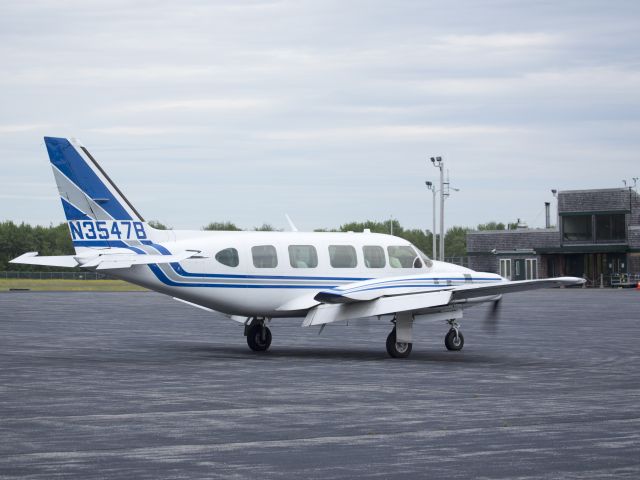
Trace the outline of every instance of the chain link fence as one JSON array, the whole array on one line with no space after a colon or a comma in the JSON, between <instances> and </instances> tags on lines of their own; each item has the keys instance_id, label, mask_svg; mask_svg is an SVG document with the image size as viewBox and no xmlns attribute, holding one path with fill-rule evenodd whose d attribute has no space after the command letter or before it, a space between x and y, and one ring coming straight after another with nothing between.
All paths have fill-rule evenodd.
<instances>
[{"instance_id":1,"label":"chain link fence","mask_svg":"<svg viewBox=\"0 0 640 480\"><path fill-rule=\"evenodd\" d=\"M112 278L103 273L91 272L74 272L70 271L62 272L43 272L21 271L5 271L0 273L0 279L28 279L51 280L55 279L60 280L97 280L110 279Z\"/></svg>"}]
</instances>

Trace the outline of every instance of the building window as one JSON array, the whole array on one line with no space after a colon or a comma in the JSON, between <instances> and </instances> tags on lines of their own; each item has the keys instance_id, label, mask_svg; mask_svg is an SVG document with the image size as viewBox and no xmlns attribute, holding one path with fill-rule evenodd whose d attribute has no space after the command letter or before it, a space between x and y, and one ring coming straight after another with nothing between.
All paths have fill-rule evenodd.
<instances>
[{"instance_id":1,"label":"building window","mask_svg":"<svg viewBox=\"0 0 640 480\"><path fill-rule=\"evenodd\" d=\"M622 241L626 240L626 235L625 214L604 214L595 216L596 230L596 241Z\"/></svg>"},{"instance_id":2,"label":"building window","mask_svg":"<svg viewBox=\"0 0 640 480\"><path fill-rule=\"evenodd\" d=\"M317 267L318 263L317 253L315 247L310 245L291 245L288 247L290 263L293 268L313 268Z\"/></svg>"},{"instance_id":3,"label":"building window","mask_svg":"<svg viewBox=\"0 0 640 480\"><path fill-rule=\"evenodd\" d=\"M562 217L563 223L563 239L566 241L593 241L592 232L592 219L591 215L571 215Z\"/></svg>"},{"instance_id":4,"label":"building window","mask_svg":"<svg viewBox=\"0 0 640 480\"><path fill-rule=\"evenodd\" d=\"M363 246L363 252L364 256L365 266L369 268L384 268L386 265L386 261L384 251L382 247L378 246Z\"/></svg>"},{"instance_id":5,"label":"building window","mask_svg":"<svg viewBox=\"0 0 640 480\"><path fill-rule=\"evenodd\" d=\"M422 268L422 262L412 247L408 246L389 246L387 248L391 267L396 268Z\"/></svg>"},{"instance_id":6,"label":"building window","mask_svg":"<svg viewBox=\"0 0 640 480\"><path fill-rule=\"evenodd\" d=\"M264 245L260 246L256 246L252 247L251 252L252 250L253 263L256 268L273 268L277 267L277 255L275 247L271 245Z\"/></svg>"},{"instance_id":7,"label":"building window","mask_svg":"<svg viewBox=\"0 0 640 480\"><path fill-rule=\"evenodd\" d=\"M355 268L357 264L357 257L355 247L348 245L331 245L329 248L330 263L333 268Z\"/></svg>"},{"instance_id":8,"label":"building window","mask_svg":"<svg viewBox=\"0 0 640 480\"><path fill-rule=\"evenodd\" d=\"M500 259L500 275L508 280L511 280L511 259Z\"/></svg>"},{"instance_id":9,"label":"building window","mask_svg":"<svg viewBox=\"0 0 640 480\"><path fill-rule=\"evenodd\" d=\"M231 267L237 267L239 264L239 258L237 249L233 248L227 248L220 251L215 255L215 259L222 264Z\"/></svg>"}]
</instances>

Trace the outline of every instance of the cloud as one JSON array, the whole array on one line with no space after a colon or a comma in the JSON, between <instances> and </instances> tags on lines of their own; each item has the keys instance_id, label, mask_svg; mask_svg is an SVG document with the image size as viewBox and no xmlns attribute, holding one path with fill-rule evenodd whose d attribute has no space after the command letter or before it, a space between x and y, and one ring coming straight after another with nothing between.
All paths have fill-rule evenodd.
<instances>
[{"instance_id":1,"label":"cloud","mask_svg":"<svg viewBox=\"0 0 640 480\"><path fill-rule=\"evenodd\" d=\"M174 135L178 135L186 133L196 133L203 130L201 127L194 126L190 127L182 126L171 126L165 127L157 126L112 126L108 127L100 127L86 129L90 132L106 135L143 136Z\"/></svg>"},{"instance_id":2,"label":"cloud","mask_svg":"<svg viewBox=\"0 0 640 480\"><path fill-rule=\"evenodd\" d=\"M13 125L0 125L0 134L12 134L26 132L36 131L52 127L48 124L15 124Z\"/></svg>"},{"instance_id":3,"label":"cloud","mask_svg":"<svg viewBox=\"0 0 640 480\"><path fill-rule=\"evenodd\" d=\"M335 140L354 141L359 141L366 138L373 138L395 140L423 139L431 137L485 135L499 135L521 133L527 130L515 127L484 125L381 125L381 126L326 128L303 130L276 131L261 133L258 137L269 140L292 141L331 141Z\"/></svg>"},{"instance_id":4,"label":"cloud","mask_svg":"<svg viewBox=\"0 0 640 480\"><path fill-rule=\"evenodd\" d=\"M481 35L464 34L462 35L445 35L436 37L435 45L440 48L473 49L525 49L545 47L556 47L562 41L562 36L557 34L542 33L525 33L518 32L514 33L493 33Z\"/></svg>"},{"instance_id":5,"label":"cloud","mask_svg":"<svg viewBox=\"0 0 640 480\"><path fill-rule=\"evenodd\" d=\"M122 104L108 109L109 112L118 113L147 113L181 111L185 112L194 111L203 111L210 112L244 110L251 110L268 108L275 103L271 100L256 98L203 98L199 99L167 100L161 100L139 103Z\"/></svg>"},{"instance_id":6,"label":"cloud","mask_svg":"<svg viewBox=\"0 0 640 480\"><path fill-rule=\"evenodd\" d=\"M114 1L40 0L33 2L9 2L0 17L0 105L2 188L5 194L42 195L42 188L7 189L18 177L51 179L39 133L71 134L80 137L128 193L158 196L145 207L170 225L198 226L212 219L235 219L246 225L258 225L287 211L295 218L309 218L309 225L336 225L345 220L394 214L408 227L428 224L430 203L423 181L437 175L424 158L442 154L460 194L448 200L448 222L473 225L489 211L495 220L526 219L525 212L553 187L612 186L633 175L640 146L640 63L638 59L640 4L620 1L614 8L601 2L401 1L204 1L200 0L141 2ZM43 217L42 210L25 205L4 209L18 220ZM505 185L517 185L522 192L498 203L486 191L501 192ZM157 195L158 185L181 184L178 196ZM206 210L189 208L193 204L207 205ZM266 192L254 186L272 184Z\"/></svg>"}]
</instances>

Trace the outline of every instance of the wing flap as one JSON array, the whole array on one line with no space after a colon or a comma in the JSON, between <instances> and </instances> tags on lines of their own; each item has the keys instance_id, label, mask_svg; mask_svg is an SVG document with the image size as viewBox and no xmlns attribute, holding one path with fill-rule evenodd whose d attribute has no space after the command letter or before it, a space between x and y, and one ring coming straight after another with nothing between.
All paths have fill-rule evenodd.
<instances>
[{"instance_id":1,"label":"wing flap","mask_svg":"<svg viewBox=\"0 0 640 480\"><path fill-rule=\"evenodd\" d=\"M303 326L321 325L338 321L410 311L412 312L437 307L449 305L451 298L451 292L441 290L432 292L401 296L384 297L369 301L354 303L322 304L310 310L304 320Z\"/></svg>"}]
</instances>

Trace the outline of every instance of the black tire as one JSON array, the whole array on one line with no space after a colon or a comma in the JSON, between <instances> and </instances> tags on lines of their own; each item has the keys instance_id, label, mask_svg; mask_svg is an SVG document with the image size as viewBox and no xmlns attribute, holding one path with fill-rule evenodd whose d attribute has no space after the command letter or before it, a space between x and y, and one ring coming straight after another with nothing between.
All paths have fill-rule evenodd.
<instances>
[{"instance_id":1,"label":"black tire","mask_svg":"<svg viewBox=\"0 0 640 480\"><path fill-rule=\"evenodd\" d=\"M464 344L464 337L461 332L458 331L458 335L456 337L456 332L454 329L450 329L448 333L446 334L445 339L445 344L446 348L450 351L459 351L463 348Z\"/></svg>"},{"instance_id":2,"label":"black tire","mask_svg":"<svg viewBox=\"0 0 640 480\"><path fill-rule=\"evenodd\" d=\"M272 339L272 335L268 327L262 327L262 325L254 325L249 328L247 334L247 343L250 348L254 351L264 351L268 350L271 344Z\"/></svg>"},{"instance_id":3,"label":"black tire","mask_svg":"<svg viewBox=\"0 0 640 480\"><path fill-rule=\"evenodd\" d=\"M412 343L396 343L396 331L395 326L388 336L386 342L386 348L389 355L393 358L405 358L409 356L412 350Z\"/></svg>"}]
</instances>

